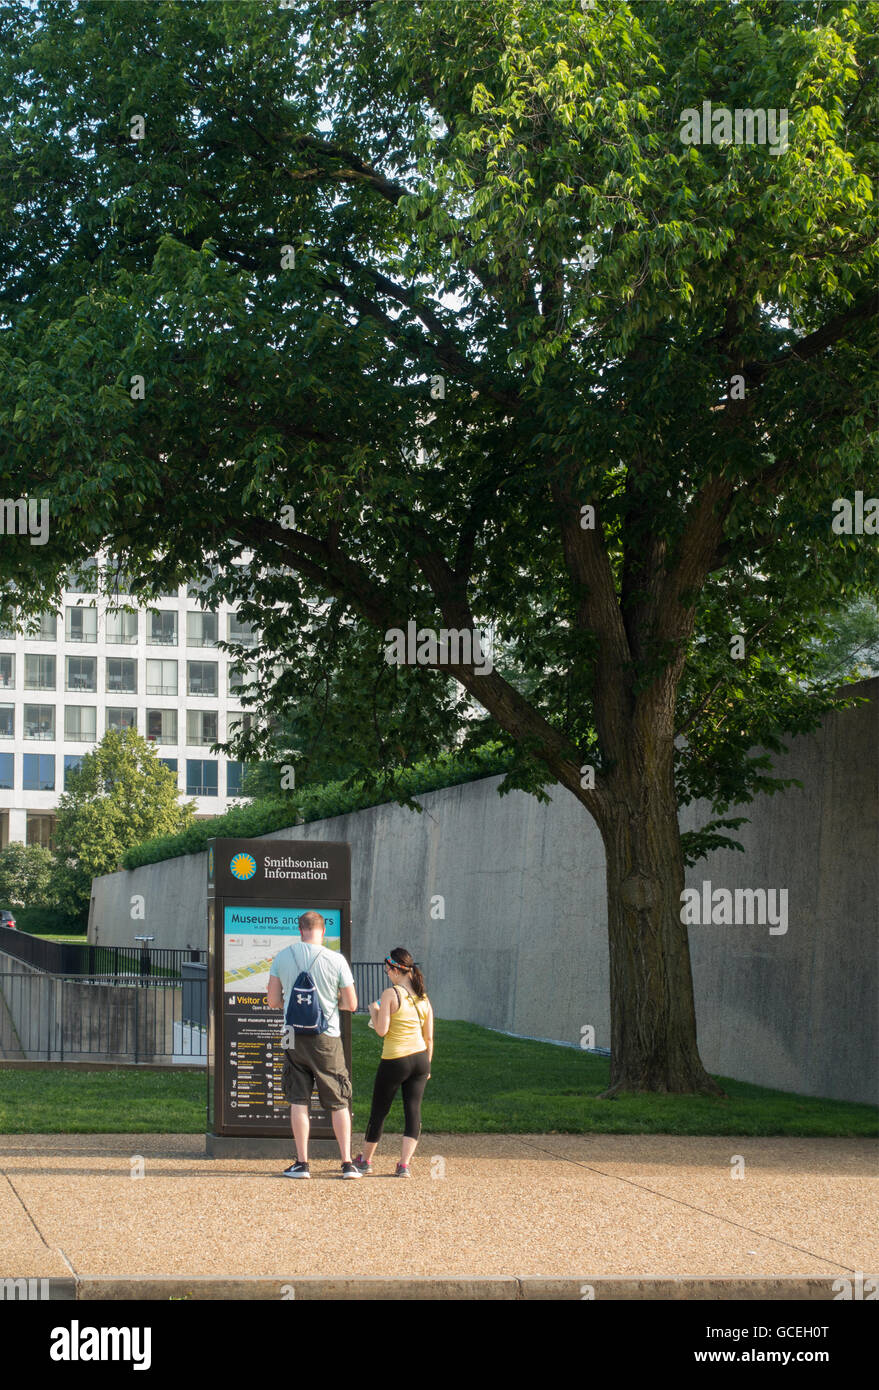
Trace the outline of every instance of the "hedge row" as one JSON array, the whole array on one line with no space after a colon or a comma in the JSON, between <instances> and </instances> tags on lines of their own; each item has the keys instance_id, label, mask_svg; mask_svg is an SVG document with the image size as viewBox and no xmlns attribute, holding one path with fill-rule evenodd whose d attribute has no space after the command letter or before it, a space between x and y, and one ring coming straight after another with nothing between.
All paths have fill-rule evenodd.
<instances>
[{"instance_id":1,"label":"hedge row","mask_svg":"<svg viewBox=\"0 0 879 1390\"><path fill-rule=\"evenodd\" d=\"M358 782L349 786L341 781L293 792L282 800L257 800L246 806L234 808L220 816L195 822L181 834L153 839L131 849L123 856L122 867L128 869L204 850L213 837L246 838L262 835L297 824L325 819L399 799ZM513 756L497 744L488 744L467 754L453 753L400 770L395 779L400 794L411 796L506 772L512 766Z\"/></svg>"},{"instance_id":2,"label":"hedge row","mask_svg":"<svg viewBox=\"0 0 879 1390\"><path fill-rule=\"evenodd\" d=\"M7 903L0 903L0 907L6 907L12 911L18 929L29 933L62 935L81 934L87 930L87 913L80 917L73 916L59 909L42 907L14 907Z\"/></svg>"}]
</instances>

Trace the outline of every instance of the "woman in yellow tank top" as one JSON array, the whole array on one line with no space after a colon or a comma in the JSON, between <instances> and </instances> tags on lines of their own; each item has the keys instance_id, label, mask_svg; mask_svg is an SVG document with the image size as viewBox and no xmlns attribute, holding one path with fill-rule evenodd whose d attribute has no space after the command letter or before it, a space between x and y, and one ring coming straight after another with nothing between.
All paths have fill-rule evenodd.
<instances>
[{"instance_id":1,"label":"woman in yellow tank top","mask_svg":"<svg viewBox=\"0 0 879 1390\"><path fill-rule=\"evenodd\" d=\"M411 1177L409 1165L421 1131L421 1102L430 1071L433 1048L433 1014L421 971L405 948L395 948L385 959L384 965L390 984L379 1000L370 1004L370 1024L384 1041L381 1059L375 1080L371 1113L362 1151L353 1162L362 1173L372 1173L371 1160L382 1133L383 1124L398 1089L402 1091L405 1121L401 1157L394 1176Z\"/></svg>"}]
</instances>

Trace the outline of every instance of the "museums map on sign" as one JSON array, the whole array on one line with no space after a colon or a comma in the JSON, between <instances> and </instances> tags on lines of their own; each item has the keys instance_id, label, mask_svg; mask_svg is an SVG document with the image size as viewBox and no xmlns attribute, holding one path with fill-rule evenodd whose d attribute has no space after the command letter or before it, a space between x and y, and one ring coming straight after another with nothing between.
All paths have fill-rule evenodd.
<instances>
[{"instance_id":1,"label":"museums map on sign","mask_svg":"<svg viewBox=\"0 0 879 1390\"><path fill-rule=\"evenodd\" d=\"M266 991L272 961L276 955L294 940L300 939L298 920L307 911L319 911L325 920L325 933L323 943L329 949L340 950L340 909L297 907L240 907L226 905L224 925L224 989L226 993L239 990Z\"/></svg>"}]
</instances>

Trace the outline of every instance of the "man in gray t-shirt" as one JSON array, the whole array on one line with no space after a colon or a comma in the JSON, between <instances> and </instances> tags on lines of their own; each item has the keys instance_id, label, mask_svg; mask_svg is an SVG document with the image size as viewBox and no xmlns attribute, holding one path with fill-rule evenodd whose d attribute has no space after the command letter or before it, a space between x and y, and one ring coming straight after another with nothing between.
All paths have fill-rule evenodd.
<instances>
[{"instance_id":1,"label":"man in gray t-shirt","mask_svg":"<svg viewBox=\"0 0 879 1390\"><path fill-rule=\"evenodd\" d=\"M292 942L274 958L270 973L281 981L285 1011L292 987L300 974L306 969L314 979L321 1005L328 1020L328 1027L323 1035L340 1037L339 996L340 990L354 985L354 978L349 963L340 953L326 948L314 941L307 942L303 939Z\"/></svg>"},{"instance_id":2,"label":"man in gray t-shirt","mask_svg":"<svg viewBox=\"0 0 879 1390\"><path fill-rule=\"evenodd\" d=\"M320 1002L329 1024L325 1033L313 1035L301 1033L290 1039L291 1046L285 1048L285 1061L282 1080L284 1097L291 1104L291 1126L297 1151L297 1161L285 1170L285 1176L308 1179L309 1100L316 1085L321 1105L330 1112L342 1160L342 1177L360 1177L351 1160L351 1086L341 1040L339 1010L356 1011L357 1003L353 975L349 964L341 954L322 946L326 922L320 912L303 913L299 921L300 939L284 949L273 959L267 991L269 1008L286 1010L290 992L300 973L307 970L314 980Z\"/></svg>"}]
</instances>

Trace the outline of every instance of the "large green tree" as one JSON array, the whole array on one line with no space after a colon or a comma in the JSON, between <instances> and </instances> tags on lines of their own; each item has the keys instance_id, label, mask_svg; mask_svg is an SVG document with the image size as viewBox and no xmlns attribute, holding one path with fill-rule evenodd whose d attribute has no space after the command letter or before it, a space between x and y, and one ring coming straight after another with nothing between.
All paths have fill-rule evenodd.
<instances>
[{"instance_id":1,"label":"large green tree","mask_svg":"<svg viewBox=\"0 0 879 1390\"><path fill-rule=\"evenodd\" d=\"M48 849L36 844L26 845L19 842L11 842L0 851L0 903L20 907L47 907L53 905L51 884L55 865L54 855Z\"/></svg>"},{"instance_id":2,"label":"large green tree","mask_svg":"<svg viewBox=\"0 0 879 1390\"><path fill-rule=\"evenodd\" d=\"M124 851L148 839L182 832L194 817L194 802L179 804L175 775L161 762L154 748L133 729L109 730L93 753L84 755L79 766L67 774L67 788L59 799L55 833L56 868L51 882L58 905L72 915L87 914L93 877L118 870Z\"/></svg>"},{"instance_id":3,"label":"large green tree","mask_svg":"<svg viewBox=\"0 0 879 1390\"><path fill-rule=\"evenodd\" d=\"M265 634L255 665L282 705L306 700L317 661L341 732L364 741L381 710L384 757L441 742L479 706L519 757L506 785L565 788L596 821L606 845L612 1017L611 1089L716 1090L698 1055L687 933L679 912L685 862L732 838L728 807L778 785L766 755L789 733L812 729L835 700L812 660L827 615L878 584L875 538L832 530L833 502L865 490L874 394L876 4L758 0L630 4L615 0L324 0L315 4L12 2L0 9L0 356L4 491L51 499L52 533L43 547L19 537L1 556L11 598L44 605L60 567L108 543L133 574L161 583L213 563L217 592L250 601ZM412 620L422 628L492 626L509 658L491 670L461 656L433 670L383 665L383 634ZM692 144L692 116L706 104L767 122L763 144L710 121ZM699 796L715 808L705 828L682 838L677 808Z\"/></svg>"}]
</instances>

